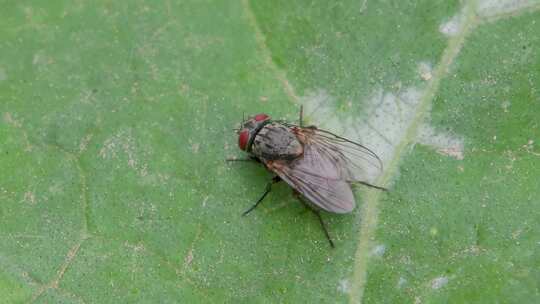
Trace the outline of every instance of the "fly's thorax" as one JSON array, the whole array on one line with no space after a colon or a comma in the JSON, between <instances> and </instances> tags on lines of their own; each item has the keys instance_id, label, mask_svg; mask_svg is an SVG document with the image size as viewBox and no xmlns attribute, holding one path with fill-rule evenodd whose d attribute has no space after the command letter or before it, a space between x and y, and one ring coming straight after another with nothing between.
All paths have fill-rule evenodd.
<instances>
[{"instance_id":1,"label":"fly's thorax","mask_svg":"<svg viewBox=\"0 0 540 304\"><path fill-rule=\"evenodd\" d=\"M303 151L303 147L294 133L288 127L276 122L270 122L263 127L254 137L251 149L251 153L257 157L269 160L276 160L280 159L287 160L292 160L302 155Z\"/></svg>"}]
</instances>

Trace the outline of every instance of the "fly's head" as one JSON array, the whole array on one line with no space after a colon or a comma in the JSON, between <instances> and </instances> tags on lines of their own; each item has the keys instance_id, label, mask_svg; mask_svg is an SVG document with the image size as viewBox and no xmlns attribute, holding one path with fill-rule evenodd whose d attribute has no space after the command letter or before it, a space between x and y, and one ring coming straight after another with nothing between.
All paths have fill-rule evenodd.
<instances>
[{"instance_id":1,"label":"fly's head","mask_svg":"<svg viewBox=\"0 0 540 304\"><path fill-rule=\"evenodd\" d=\"M256 135L266 124L270 122L270 117L265 114L257 114L243 121L237 133L239 134L238 140L238 144L240 149L247 152L250 152L253 140Z\"/></svg>"}]
</instances>

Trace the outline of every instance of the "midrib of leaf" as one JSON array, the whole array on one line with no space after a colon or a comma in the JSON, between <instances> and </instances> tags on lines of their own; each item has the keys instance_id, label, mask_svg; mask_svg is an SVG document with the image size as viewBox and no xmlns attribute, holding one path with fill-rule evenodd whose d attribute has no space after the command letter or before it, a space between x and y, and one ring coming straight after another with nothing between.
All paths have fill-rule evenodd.
<instances>
[{"instance_id":1,"label":"midrib of leaf","mask_svg":"<svg viewBox=\"0 0 540 304\"><path fill-rule=\"evenodd\" d=\"M275 75L277 79L281 84L283 88L285 93L290 101L297 104L299 103L299 99L292 84L288 80L284 71L283 71L277 66L272 58L270 50L266 44L266 40L264 35L259 26L257 20L248 0L242 0L242 6L246 15L249 24L252 26L257 44L260 51L263 59L267 65Z\"/></svg>"},{"instance_id":2,"label":"midrib of leaf","mask_svg":"<svg viewBox=\"0 0 540 304\"><path fill-rule=\"evenodd\" d=\"M415 140L419 127L430 107L432 101L439 88L441 80L446 76L452 64L459 53L464 43L466 38L472 31L478 22L478 18L476 14L476 1L474 0L466 3L463 9L464 21L459 32L449 40L448 45L444 51L440 61L434 71L432 80L428 84L420 100L416 113L405 134L396 148L391 159L384 172L377 180L376 184L387 185L398 170L400 161L407 150L406 148ZM381 191L369 190L366 195L361 212L361 223L353 273L352 284L353 287L350 294L350 303L361 303L367 278L367 268L371 246L371 241L374 237L378 220L378 207L381 196Z\"/></svg>"}]
</instances>

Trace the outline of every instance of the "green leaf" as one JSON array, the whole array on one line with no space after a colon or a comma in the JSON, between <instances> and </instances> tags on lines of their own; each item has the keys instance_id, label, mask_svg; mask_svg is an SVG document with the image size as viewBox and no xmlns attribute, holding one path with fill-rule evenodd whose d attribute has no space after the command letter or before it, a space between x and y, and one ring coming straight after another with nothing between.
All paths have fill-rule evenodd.
<instances>
[{"instance_id":1,"label":"green leaf","mask_svg":"<svg viewBox=\"0 0 540 304\"><path fill-rule=\"evenodd\" d=\"M11 303L238 303L337 303L457 303L470 302L532 303L540 301L540 188L540 112L539 1L250 1L126 1L56 2L5 2L0 15L0 224L0 302ZM330 249L316 217L301 206L285 184L276 186L263 204L246 217L240 216L261 194L271 175L257 164L224 162L226 157L241 156L233 130L245 115L264 112L276 118L295 120L302 103L308 122L355 140L375 149L386 165L382 174L368 173L391 190L387 193L361 188L357 192L357 208L349 215L322 214L337 247Z\"/></svg>"}]
</instances>

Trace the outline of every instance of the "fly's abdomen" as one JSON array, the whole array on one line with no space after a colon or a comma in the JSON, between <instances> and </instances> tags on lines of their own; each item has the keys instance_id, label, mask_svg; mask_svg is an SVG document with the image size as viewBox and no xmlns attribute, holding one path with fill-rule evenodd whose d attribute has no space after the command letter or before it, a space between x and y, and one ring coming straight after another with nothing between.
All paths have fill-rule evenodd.
<instances>
[{"instance_id":1,"label":"fly's abdomen","mask_svg":"<svg viewBox=\"0 0 540 304\"><path fill-rule=\"evenodd\" d=\"M287 127L275 122L272 122L263 127L256 136L253 142L252 152L255 156L269 160L278 160L276 159L291 160L296 158L303 154L303 147L295 135Z\"/></svg>"}]
</instances>

